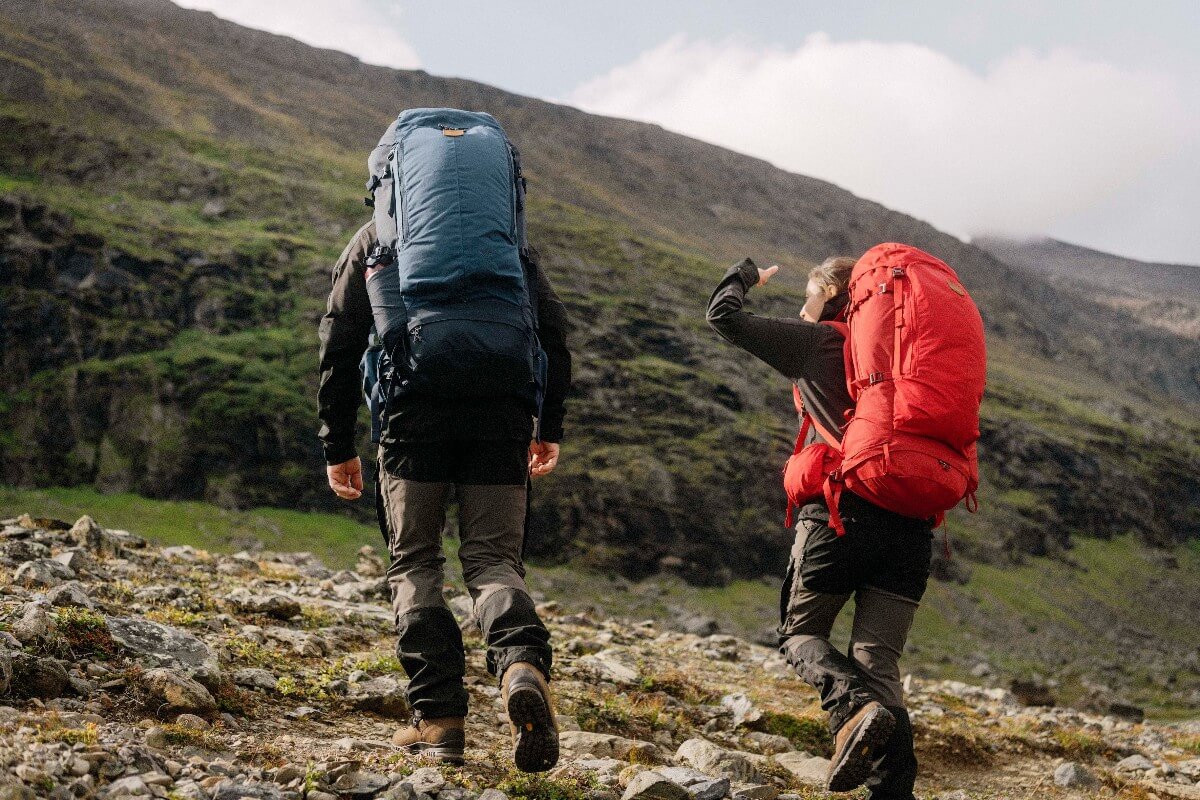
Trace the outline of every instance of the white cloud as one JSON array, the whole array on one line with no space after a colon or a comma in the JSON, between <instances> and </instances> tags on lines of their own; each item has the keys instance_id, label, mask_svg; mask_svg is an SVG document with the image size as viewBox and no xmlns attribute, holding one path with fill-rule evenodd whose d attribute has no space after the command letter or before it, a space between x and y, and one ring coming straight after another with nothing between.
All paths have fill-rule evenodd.
<instances>
[{"instance_id":1,"label":"white cloud","mask_svg":"<svg viewBox=\"0 0 1200 800\"><path fill-rule=\"evenodd\" d=\"M182 7L210 11L223 18L246 26L292 37L313 46L335 49L351 54L368 63L410 70L420 66L419 56L402 34L401 14L397 4L388 0L341 0L335 3L327 0L175 0Z\"/></svg>"},{"instance_id":2,"label":"white cloud","mask_svg":"<svg viewBox=\"0 0 1200 800\"><path fill-rule=\"evenodd\" d=\"M1058 222L1076 221L1139 183L1162 162L1198 146L1196 114L1190 113L1173 78L1161 73L1118 68L1063 50L1042 55L1018 50L980 74L923 45L867 41L837 42L817 33L796 49L760 48L739 40L715 42L675 37L576 89L567 100L589 111L655 122L674 130L766 159L786 169L826 179L962 236L980 232L1025 234L1051 232ZM1200 252L1200 235L1192 231L1191 252Z\"/></svg>"}]
</instances>

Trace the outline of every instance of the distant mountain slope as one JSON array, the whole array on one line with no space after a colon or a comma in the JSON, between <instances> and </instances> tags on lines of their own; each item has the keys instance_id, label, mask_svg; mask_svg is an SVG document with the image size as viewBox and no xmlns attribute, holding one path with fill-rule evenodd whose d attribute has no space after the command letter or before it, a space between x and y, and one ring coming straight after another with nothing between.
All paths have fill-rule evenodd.
<instances>
[{"instance_id":1,"label":"distant mountain slope","mask_svg":"<svg viewBox=\"0 0 1200 800\"><path fill-rule=\"evenodd\" d=\"M1200 265L1150 263L1122 257L1051 239L1018 240L984 236L972 242L1005 263L1055 278L1080 289L1098 303L1129 312L1147 326L1156 327L1187 338L1200 339Z\"/></svg>"},{"instance_id":2,"label":"distant mountain slope","mask_svg":"<svg viewBox=\"0 0 1200 800\"><path fill-rule=\"evenodd\" d=\"M725 265L744 255L788 265L779 286L755 294L755 308L764 313L797 314L807 265L835 252L856 255L879 241L907 240L954 264L982 307L990 335L991 383L983 420L984 514L953 516L968 550L977 558L1002 559L1023 553L1061 553L1073 534L1104 537L1129 532L1160 545L1200 536L1199 344L1138 321L913 219L824 183L645 124L600 117L466 81L377 67L155 0L11 0L0 9L0 231L1 480L22 484L79 484L239 506L339 507L323 484L314 436L315 329L333 258L366 214L360 202L366 153L397 108L449 104L494 112L521 147L531 180L531 234L579 325L571 340L578 369L563 467L537 496L532 552L638 577L672 565L691 581L714 582L778 571L786 549L776 474L795 431L786 386L776 374L721 342L703 323L703 304Z\"/></svg>"}]
</instances>

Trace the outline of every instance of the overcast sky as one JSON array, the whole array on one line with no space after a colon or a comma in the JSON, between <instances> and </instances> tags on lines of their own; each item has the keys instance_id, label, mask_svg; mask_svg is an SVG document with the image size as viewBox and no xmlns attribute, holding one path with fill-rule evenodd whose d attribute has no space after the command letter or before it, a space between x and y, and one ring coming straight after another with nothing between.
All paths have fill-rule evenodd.
<instances>
[{"instance_id":1,"label":"overcast sky","mask_svg":"<svg viewBox=\"0 0 1200 800\"><path fill-rule=\"evenodd\" d=\"M1153 3L1004 0L988 3L842 0L839 4L778 0L748 3L609 0L605 3L461 0L453 5L376 0L183 0L182 5L214 11L227 19L351 53L369 62L476 80L600 113L640 119L769 160L785 169L820 177L966 238L976 234L1047 235L1142 259L1200 263L1200 53L1194 43L1200 28L1200 0L1161 0Z\"/></svg>"}]
</instances>

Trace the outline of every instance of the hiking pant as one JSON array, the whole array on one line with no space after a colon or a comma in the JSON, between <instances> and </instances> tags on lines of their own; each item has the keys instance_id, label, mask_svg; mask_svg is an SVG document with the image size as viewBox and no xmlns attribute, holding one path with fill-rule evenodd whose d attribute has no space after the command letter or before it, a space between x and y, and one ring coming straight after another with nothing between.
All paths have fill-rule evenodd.
<instances>
[{"instance_id":1,"label":"hiking pant","mask_svg":"<svg viewBox=\"0 0 1200 800\"><path fill-rule=\"evenodd\" d=\"M931 525L888 512L848 492L843 493L840 509L847 533L839 537L828 524L828 511L822 502L803 507L781 598L780 650L801 678L817 689L834 733L865 704L877 700L897 717L897 728L879 757L867 782L872 800L911 800L917 767L898 665L916 611L927 584L932 553ZM853 595L855 608L848 653L842 654L828 641L837 615Z\"/></svg>"},{"instance_id":2,"label":"hiking pant","mask_svg":"<svg viewBox=\"0 0 1200 800\"><path fill-rule=\"evenodd\" d=\"M461 632L442 594L445 581L442 539L447 507L452 490L458 502L460 539L459 557L475 616L487 645L486 668L499 678L513 662L531 662L549 678L552 659L548 631L538 617L524 581L522 556L528 507L528 443L508 441L471 441L463 442L403 443L381 450L377 507L388 541L391 560L387 575L398 634L397 655L410 679L407 691L409 703L417 717L433 718L466 716L467 694L463 684L465 657Z\"/></svg>"}]
</instances>

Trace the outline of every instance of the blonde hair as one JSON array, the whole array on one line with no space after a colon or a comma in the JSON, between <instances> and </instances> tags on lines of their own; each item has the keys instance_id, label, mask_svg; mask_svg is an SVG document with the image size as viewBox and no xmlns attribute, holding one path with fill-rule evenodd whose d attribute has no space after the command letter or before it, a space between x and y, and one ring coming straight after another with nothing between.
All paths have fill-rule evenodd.
<instances>
[{"instance_id":1,"label":"blonde hair","mask_svg":"<svg viewBox=\"0 0 1200 800\"><path fill-rule=\"evenodd\" d=\"M856 259L849 257L830 257L809 272L808 277L822 287L834 286L839 294L847 289L852 270L856 263Z\"/></svg>"}]
</instances>

